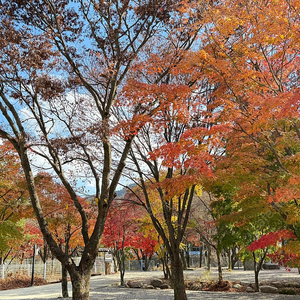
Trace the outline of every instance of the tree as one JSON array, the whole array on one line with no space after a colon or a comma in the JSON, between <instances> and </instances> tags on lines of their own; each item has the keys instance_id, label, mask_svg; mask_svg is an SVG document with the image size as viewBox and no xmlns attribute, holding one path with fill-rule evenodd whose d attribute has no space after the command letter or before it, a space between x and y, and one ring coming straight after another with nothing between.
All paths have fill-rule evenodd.
<instances>
[{"instance_id":1,"label":"tree","mask_svg":"<svg viewBox=\"0 0 300 300\"><path fill-rule=\"evenodd\" d=\"M18 253L17 248L24 243L27 243L26 239L23 234L25 227L25 223L23 219L25 216L26 208L29 202L24 175L22 172L21 166L16 153L8 142L1 140L0 151L0 231L0 255L1 265L10 255L14 258Z\"/></svg>"},{"instance_id":2,"label":"tree","mask_svg":"<svg viewBox=\"0 0 300 300\"><path fill-rule=\"evenodd\" d=\"M80 232L81 228L80 215L76 209L66 189L60 184L54 181L52 177L47 173L38 173L35 177L35 183L37 188L40 201L50 230L58 245L64 253L72 259L73 254L84 246L82 236ZM88 226L91 227L94 223L95 207L92 205L88 205L85 199L78 197L81 204L85 209L88 219ZM68 297L67 270L62 263L62 293L63 297ZM46 264L47 252L48 248L45 242L44 244L44 251L40 255Z\"/></svg>"},{"instance_id":3,"label":"tree","mask_svg":"<svg viewBox=\"0 0 300 300\"><path fill-rule=\"evenodd\" d=\"M137 221L137 224L135 224L133 232L136 234L133 236L133 240L131 243L131 249L135 252L136 256L139 261L143 261L144 265L143 271L148 271L152 258L156 251L158 243L156 239L153 239L153 230L152 228L152 233L150 230L146 232L145 233L143 229L138 228L139 225Z\"/></svg>"},{"instance_id":4,"label":"tree","mask_svg":"<svg viewBox=\"0 0 300 300\"><path fill-rule=\"evenodd\" d=\"M134 218L133 223L131 227L131 237L130 246L136 256L138 260L144 263L144 271L148 270L152 258L155 253L158 252L161 245L159 242L159 238L147 213L139 206L135 205L134 214ZM128 205L132 205L132 203L135 203L133 198L133 202L130 198L126 200Z\"/></svg>"},{"instance_id":5,"label":"tree","mask_svg":"<svg viewBox=\"0 0 300 300\"><path fill-rule=\"evenodd\" d=\"M155 246L157 245L157 241L153 237L153 227L151 228L143 216L144 212L137 205L133 205L132 201L126 197L127 199L113 204L110 209L107 217L106 224L101 243L110 248L117 262L118 269L120 272L121 287L125 285L124 274L125 276L125 261L132 251L136 254L137 258L144 261L144 271L148 269L151 258L155 251Z\"/></svg>"},{"instance_id":6,"label":"tree","mask_svg":"<svg viewBox=\"0 0 300 300\"><path fill-rule=\"evenodd\" d=\"M210 165L214 159L208 148L214 143L218 145L218 132L225 129L217 125L207 126L207 115L213 115L207 109L209 98L208 83L197 79L199 75L193 72L193 51L187 54L175 67L169 57L170 53L175 52L176 48L172 52L162 46L158 55L149 57L147 68L144 63L142 75L137 67L136 79L138 75L140 80L133 80L130 86L125 87L125 93L134 99L160 101L165 104L157 115L151 117L146 125L138 133L130 155L132 162L130 166L130 172L135 171L139 179L131 178L140 188L140 192L134 192L137 203L145 208L148 213L157 232L161 237L171 260L171 278L174 289L175 299L186 299L182 264L180 255L184 233L188 223L190 209L196 186L201 183L203 178L212 175ZM156 84L156 76L152 74L154 68L158 69L163 73L165 69L170 69L170 74L164 83Z\"/></svg>"},{"instance_id":7,"label":"tree","mask_svg":"<svg viewBox=\"0 0 300 300\"><path fill-rule=\"evenodd\" d=\"M291 231L285 230L275 232L271 232L267 234L262 235L256 240L251 243L252 244L247 247L247 250L252 252L253 257L254 261L255 281L255 286L257 293L259 290L259 285L258 276L259 272L262 268L262 265L266 256L267 256L268 252L273 245L273 249L277 244L278 242L282 242L283 238L286 239L293 239L295 238L294 234L291 233ZM259 252L260 256L259 260L257 257ZM273 251L274 253L274 248Z\"/></svg>"},{"instance_id":8,"label":"tree","mask_svg":"<svg viewBox=\"0 0 300 300\"><path fill-rule=\"evenodd\" d=\"M110 208L106 221L106 223L101 242L107 247L111 248L113 254L117 261L118 268L120 273L121 286L126 286L124 279L125 270L126 250L127 252L131 244L132 236L133 231L131 230L134 221L133 218L133 210L132 206L122 203L114 203Z\"/></svg>"},{"instance_id":9,"label":"tree","mask_svg":"<svg viewBox=\"0 0 300 300\"><path fill-rule=\"evenodd\" d=\"M1 128L0 135L11 142L19 155L26 179L32 204L43 235L55 257L65 266L71 277L73 293L73 299L88 299L90 275L97 254L98 244L102 234L108 209L114 199L115 191L125 165L125 161L131 147L136 132L140 127L139 123L132 131L127 129L125 139L113 139L115 136L111 130L115 125L115 119L111 116L120 88L127 80L127 74L135 60L140 59L139 54L149 40L163 32L176 29L178 23L170 21L172 14L178 15L184 2L164 0L99 2L95 1L17 1L1 1L0 21L1 25L0 46L1 56L0 85L1 109L4 124ZM78 267L62 250L49 229L39 198L34 180L32 153L43 158L67 190L73 203L80 215L82 225L81 230L85 247ZM92 180L95 186L95 197L98 209L94 228L89 232L87 214L78 197L76 191L79 173L87 173L87 181ZM135 109L134 117L152 115L160 103L147 103L143 110ZM183 50L189 45L193 35L187 32L182 45ZM120 146L117 152L113 151L111 146L117 142Z\"/></svg>"},{"instance_id":10,"label":"tree","mask_svg":"<svg viewBox=\"0 0 300 300\"><path fill-rule=\"evenodd\" d=\"M215 251L217 256L218 272L218 278L219 284L222 284L223 278L222 273L221 254L224 249L224 245L228 246L230 242L227 237L230 236L225 228L227 228L220 221L220 216L225 213L220 209L216 208L217 199L209 192L203 192L203 194L198 196L197 203L197 209L191 215L191 219L190 221L195 232L196 232L200 235L202 240L209 250L209 255L210 256L210 248L213 248ZM210 258L209 256L207 265L208 270L210 270Z\"/></svg>"},{"instance_id":11,"label":"tree","mask_svg":"<svg viewBox=\"0 0 300 300\"><path fill-rule=\"evenodd\" d=\"M231 130L224 134L226 153L221 159L224 163L221 178L230 177L237 188L234 199L243 203L249 207L254 204L263 207L273 215L275 210L284 221L285 227L293 231L299 240L299 228L298 211L299 189L298 180L299 172L297 160L299 153L299 114L298 110L299 98L299 32L298 28L299 18L299 1L277 1L243 1L224 1L209 9L206 22L207 26L205 46L205 51L199 61L204 57L206 62L205 67L208 78L218 86L214 94L220 107L218 122L228 122L231 126Z\"/></svg>"}]
</instances>

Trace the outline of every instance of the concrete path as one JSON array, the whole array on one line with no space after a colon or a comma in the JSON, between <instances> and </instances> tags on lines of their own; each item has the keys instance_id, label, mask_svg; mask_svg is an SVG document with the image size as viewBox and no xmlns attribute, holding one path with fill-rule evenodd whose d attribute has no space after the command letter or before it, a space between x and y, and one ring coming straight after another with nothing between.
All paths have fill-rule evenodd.
<instances>
[{"instance_id":1,"label":"concrete path","mask_svg":"<svg viewBox=\"0 0 300 300\"><path fill-rule=\"evenodd\" d=\"M95 276L91 278L90 300L162 300L173 300L173 290L156 290L134 289L121 288L117 287L119 283L119 274L104 276ZM5 300L52 299L56 299L61 296L61 285L59 284L51 284L44 286L33 287L4 291L0 291L0 300ZM257 293L253 294L239 293L212 292L192 291L187 291L188 299L191 300L207 299L205 300L220 299L239 299L244 300L259 299L263 300L276 299L281 300L296 299L300 300L300 296L288 296ZM297 270L293 270L289 273L284 269L279 270L263 270L260 274L260 281L278 281L283 280L300 282L300 276ZM249 283L254 282L254 271L235 270L231 272L224 270L224 279L244 281ZM126 281L134 279L145 280L152 277L161 278L163 275L161 271L154 271L150 272L126 272L125 277ZM203 270L198 269L193 271L185 271L185 277L187 280L195 278L205 279L209 280L217 277L216 268L209 273ZM69 289L71 292L71 285Z\"/></svg>"}]
</instances>

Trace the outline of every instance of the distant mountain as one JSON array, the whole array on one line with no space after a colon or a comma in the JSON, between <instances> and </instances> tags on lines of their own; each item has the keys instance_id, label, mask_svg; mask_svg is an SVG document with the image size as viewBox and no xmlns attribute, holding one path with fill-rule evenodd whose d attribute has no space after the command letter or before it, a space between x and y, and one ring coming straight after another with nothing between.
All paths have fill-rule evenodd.
<instances>
[{"instance_id":1,"label":"distant mountain","mask_svg":"<svg viewBox=\"0 0 300 300\"><path fill-rule=\"evenodd\" d=\"M124 189L118 190L116 191L117 197L120 198L124 198L125 194L126 194L127 190L126 188L122 188ZM128 185L128 187L132 188L136 185L135 184L132 184Z\"/></svg>"},{"instance_id":2,"label":"distant mountain","mask_svg":"<svg viewBox=\"0 0 300 300\"><path fill-rule=\"evenodd\" d=\"M127 190L126 188L122 188L122 189L116 191L117 197L117 198L121 199L124 198L125 194L126 194ZM85 197L86 201L90 201L90 202L94 201L95 196L93 195ZM136 185L134 184L129 184L131 185L127 185L131 188L132 188Z\"/></svg>"}]
</instances>

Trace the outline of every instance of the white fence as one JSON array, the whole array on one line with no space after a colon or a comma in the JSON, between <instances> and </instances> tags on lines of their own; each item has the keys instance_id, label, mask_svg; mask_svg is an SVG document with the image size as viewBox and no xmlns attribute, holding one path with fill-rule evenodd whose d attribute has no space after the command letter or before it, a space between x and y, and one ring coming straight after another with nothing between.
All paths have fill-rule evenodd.
<instances>
[{"instance_id":1,"label":"white fence","mask_svg":"<svg viewBox=\"0 0 300 300\"><path fill-rule=\"evenodd\" d=\"M43 278L50 282L57 281L61 280L61 266L60 262L56 259L48 259L45 265L37 255L36 258L34 268L34 276ZM32 258L28 259L24 259L23 264L16 260L12 260L14 261L0 265L1 274L0 272L0 278L4 279L5 278L17 274L22 275L26 275L31 277L32 271ZM105 274L105 264L104 257L100 256L102 257L97 257L93 269L92 274ZM133 260L131 261L125 261L125 267L126 271L142 270L143 265L143 261ZM149 264L148 270L155 270L158 260L151 260ZM80 257L73 258L74 262L78 265L80 260ZM112 261L111 266L111 273L114 273L114 264Z\"/></svg>"},{"instance_id":2,"label":"white fence","mask_svg":"<svg viewBox=\"0 0 300 300\"><path fill-rule=\"evenodd\" d=\"M50 282L57 281L61 280L61 265L59 261L55 259L51 259L47 260L45 264L43 263L41 259L36 259L34 267L34 276L43 278ZM22 264L16 260L8 263L4 263L4 265L0 265L1 274L0 278L4 279L8 276L11 276L17 274L31 276L32 272L32 259L25 259ZM97 257L94 266L92 274L104 274L105 270L105 263L103 257ZM73 258L74 262L78 265L80 260L80 257Z\"/></svg>"},{"instance_id":3,"label":"white fence","mask_svg":"<svg viewBox=\"0 0 300 300\"><path fill-rule=\"evenodd\" d=\"M55 259L48 259L45 265L37 255L36 257L34 272L35 276L40 277L45 279L49 282L57 281L61 280L61 265L59 261ZM15 274L26 275L30 277L32 273L32 258L24 260L22 264L19 261L15 260L9 263L5 263L4 265L0 265L0 271L1 269L0 278L4 279L7 277ZM101 257L97 257L93 269L92 274L105 274L105 263L104 258L102 255ZM125 267L126 271L142 270L143 265L143 261L133 260L131 261L129 260L125 262ZM199 267L199 256L190 256L190 262L189 267ZM157 266L157 263L162 264L158 259L150 260L148 271L156 270ZM80 260L80 257L73 258L74 262L78 265ZM115 272L114 271L114 265L112 262L111 267L111 273ZM216 265L212 260L212 266ZM202 265L206 265L204 261Z\"/></svg>"}]
</instances>

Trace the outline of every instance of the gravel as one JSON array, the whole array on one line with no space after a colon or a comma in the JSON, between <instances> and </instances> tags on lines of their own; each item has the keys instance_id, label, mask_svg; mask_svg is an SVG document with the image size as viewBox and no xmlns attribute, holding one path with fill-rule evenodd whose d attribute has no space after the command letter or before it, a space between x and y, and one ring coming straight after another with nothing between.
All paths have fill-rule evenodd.
<instances>
[{"instance_id":1,"label":"gravel","mask_svg":"<svg viewBox=\"0 0 300 300\"><path fill-rule=\"evenodd\" d=\"M157 290L135 289L113 287L107 288L101 288L101 291L96 291L92 292L90 296L90 300L162 300L174 300L173 290ZM204 300L228 299L235 300L233 299L244 300L258 299L263 300L276 299L281 300L300 299L300 296L292 296L276 294L267 294L257 293L253 294L241 293L208 292L196 291L187 291L188 300ZM60 300L69 300L72 298L60 298ZM56 298L46 299L49 300L59 300ZM37 300L45 300L38 298L31 298Z\"/></svg>"},{"instance_id":2,"label":"gravel","mask_svg":"<svg viewBox=\"0 0 300 300\"><path fill-rule=\"evenodd\" d=\"M119 283L119 274L104 276L96 276L91 278L90 300L174 300L173 290L162 290L154 289L150 290L146 289L121 288L117 286ZM233 300L237 299L242 300L249 300L254 299L265 300L276 299L281 300L296 299L300 299L299 295L295 296L283 295L279 294L255 293L251 294L239 292L234 293L222 292L187 291L188 300L203 300L228 299ZM60 284L50 284L52 285L41 286L0 292L0 300L58 300L58 296L61 294L60 289ZM297 270L290 272L283 270L265 270L260 273L260 281L284 281L299 282L300 277ZM233 281L236 280L250 283L254 281L254 271L249 271L237 270L229 272L224 269L224 279ZM131 280L140 280L144 282L150 278L162 278L162 272L157 271L151 272L126 272L125 277L126 281ZM217 272L214 268L209 275L203 270L195 269L197 270L185 272L185 279L200 278L205 278L210 280L217 276ZM72 298L59 298L61 300L69 300Z\"/></svg>"}]
</instances>

